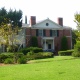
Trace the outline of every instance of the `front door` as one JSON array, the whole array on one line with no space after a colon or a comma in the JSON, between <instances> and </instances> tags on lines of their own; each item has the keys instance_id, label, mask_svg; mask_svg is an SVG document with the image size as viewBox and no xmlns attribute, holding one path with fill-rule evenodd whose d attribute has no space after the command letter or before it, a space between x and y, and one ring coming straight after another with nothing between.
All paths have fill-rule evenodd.
<instances>
[{"instance_id":1,"label":"front door","mask_svg":"<svg viewBox=\"0 0 80 80\"><path fill-rule=\"evenodd\" d=\"M51 49L51 44L48 44L48 49Z\"/></svg>"}]
</instances>

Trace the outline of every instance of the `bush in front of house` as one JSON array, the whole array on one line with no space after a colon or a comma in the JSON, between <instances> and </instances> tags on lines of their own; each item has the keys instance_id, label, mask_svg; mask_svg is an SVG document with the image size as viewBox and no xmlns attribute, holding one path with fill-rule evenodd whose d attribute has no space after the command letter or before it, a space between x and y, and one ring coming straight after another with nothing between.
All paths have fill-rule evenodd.
<instances>
[{"instance_id":1,"label":"bush in front of house","mask_svg":"<svg viewBox=\"0 0 80 80\"><path fill-rule=\"evenodd\" d=\"M28 48L24 48L19 51L22 52L25 56L28 52L33 51L34 53L43 52L42 48L34 47L30 47Z\"/></svg>"},{"instance_id":2,"label":"bush in front of house","mask_svg":"<svg viewBox=\"0 0 80 80\"><path fill-rule=\"evenodd\" d=\"M4 60L4 63L7 64L13 64L14 63L13 58L8 58Z\"/></svg>"},{"instance_id":3,"label":"bush in front of house","mask_svg":"<svg viewBox=\"0 0 80 80\"><path fill-rule=\"evenodd\" d=\"M9 45L7 48L7 52L17 52L18 50L18 45Z\"/></svg>"},{"instance_id":4,"label":"bush in front of house","mask_svg":"<svg viewBox=\"0 0 80 80\"><path fill-rule=\"evenodd\" d=\"M72 56L76 57L80 57L80 41L78 41L74 47L74 53L73 51Z\"/></svg>"},{"instance_id":5,"label":"bush in front of house","mask_svg":"<svg viewBox=\"0 0 80 80\"><path fill-rule=\"evenodd\" d=\"M65 36L63 36L61 40L61 51L69 50L68 49L68 44L67 37Z\"/></svg>"},{"instance_id":6,"label":"bush in front of house","mask_svg":"<svg viewBox=\"0 0 80 80\"><path fill-rule=\"evenodd\" d=\"M31 42L32 46L33 47L38 47L38 41L36 36L32 36L31 40L32 44Z\"/></svg>"},{"instance_id":7,"label":"bush in front of house","mask_svg":"<svg viewBox=\"0 0 80 80\"><path fill-rule=\"evenodd\" d=\"M14 54L12 53L1 53L0 56L0 63L2 63L6 60L5 59L9 58L13 58L14 56Z\"/></svg>"},{"instance_id":8,"label":"bush in front of house","mask_svg":"<svg viewBox=\"0 0 80 80\"><path fill-rule=\"evenodd\" d=\"M32 52L28 52L27 55L27 59L29 60L36 59L40 59L49 58L53 57L53 53L51 52L40 52L36 53Z\"/></svg>"},{"instance_id":9,"label":"bush in front of house","mask_svg":"<svg viewBox=\"0 0 80 80\"><path fill-rule=\"evenodd\" d=\"M21 64L26 64L27 60L25 56L21 56L23 57L18 58L18 63Z\"/></svg>"},{"instance_id":10,"label":"bush in front of house","mask_svg":"<svg viewBox=\"0 0 80 80\"><path fill-rule=\"evenodd\" d=\"M58 51L58 55L61 56L71 56L74 51L75 50L67 50L65 51Z\"/></svg>"}]
</instances>

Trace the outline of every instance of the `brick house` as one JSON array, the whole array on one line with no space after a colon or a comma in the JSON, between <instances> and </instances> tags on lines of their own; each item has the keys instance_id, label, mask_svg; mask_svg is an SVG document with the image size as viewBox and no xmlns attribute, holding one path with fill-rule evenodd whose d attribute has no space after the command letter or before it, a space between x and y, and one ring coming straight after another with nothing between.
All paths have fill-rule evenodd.
<instances>
[{"instance_id":1,"label":"brick house","mask_svg":"<svg viewBox=\"0 0 80 80\"><path fill-rule=\"evenodd\" d=\"M32 36L36 36L38 40L38 46L42 48L43 48L44 51L51 51L51 50L55 51L53 50L57 51L61 49L61 38L64 36L66 36L68 41L68 48L71 49L72 47L72 32L71 34L72 29L70 27L64 26L63 25L63 18L58 18L58 24L53 21L49 19L46 19L40 22L36 23L36 17L35 16L31 16L30 19L30 24L25 23L25 24L22 25L22 28L25 29L25 41L24 45L28 47L29 46L31 45L31 38Z\"/></svg>"}]
</instances>

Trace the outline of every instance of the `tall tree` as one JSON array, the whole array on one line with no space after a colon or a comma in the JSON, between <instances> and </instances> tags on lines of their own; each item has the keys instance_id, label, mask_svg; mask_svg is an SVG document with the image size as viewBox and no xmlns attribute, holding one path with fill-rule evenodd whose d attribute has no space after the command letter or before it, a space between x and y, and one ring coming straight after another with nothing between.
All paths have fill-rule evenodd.
<instances>
[{"instance_id":1,"label":"tall tree","mask_svg":"<svg viewBox=\"0 0 80 80\"><path fill-rule=\"evenodd\" d=\"M75 20L73 21L75 21L77 25L76 28L77 26L77 30L76 34L78 37L77 41L78 39L80 42L80 13L76 13L74 16Z\"/></svg>"},{"instance_id":2,"label":"tall tree","mask_svg":"<svg viewBox=\"0 0 80 80\"><path fill-rule=\"evenodd\" d=\"M20 10L18 11L14 10L14 12L11 8L8 12L4 7L0 9L0 26L2 22L7 23L11 22L14 28L16 26L21 27L22 25L22 11ZM5 19L7 19L7 22L5 22Z\"/></svg>"},{"instance_id":3,"label":"tall tree","mask_svg":"<svg viewBox=\"0 0 80 80\"><path fill-rule=\"evenodd\" d=\"M74 22L76 22L77 26L76 26L79 31L80 31L80 13L76 13L74 16Z\"/></svg>"},{"instance_id":4,"label":"tall tree","mask_svg":"<svg viewBox=\"0 0 80 80\"><path fill-rule=\"evenodd\" d=\"M4 23L1 24L1 26L0 26L0 44L4 46L5 45L7 47L7 49L11 48L12 51L14 53L14 60L15 60L15 62L17 61L17 56L15 52L16 52L16 48L17 48L17 50L19 49L17 48L18 46L17 46L17 43L18 41L17 41L17 31L18 31L18 27L17 26L15 28L12 27L12 24L7 24L7 23L6 24ZM3 48L4 48L4 47ZM4 50L4 49L3 49Z\"/></svg>"}]
</instances>

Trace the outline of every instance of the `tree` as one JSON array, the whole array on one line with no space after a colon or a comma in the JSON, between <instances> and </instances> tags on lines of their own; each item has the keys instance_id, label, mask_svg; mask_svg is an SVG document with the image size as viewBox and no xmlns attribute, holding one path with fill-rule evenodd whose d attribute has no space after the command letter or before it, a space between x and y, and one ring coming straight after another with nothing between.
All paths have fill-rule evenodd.
<instances>
[{"instance_id":1,"label":"tree","mask_svg":"<svg viewBox=\"0 0 80 80\"><path fill-rule=\"evenodd\" d=\"M75 57L80 57L80 41L77 41L76 45L74 47L74 52L71 54Z\"/></svg>"},{"instance_id":2,"label":"tree","mask_svg":"<svg viewBox=\"0 0 80 80\"><path fill-rule=\"evenodd\" d=\"M32 39L31 43L32 41L32 47L38 47L38 41L36 36L33 36Z\"/></svg>"},{"instance_id":3,"label":"tree","mask_svg":"<svg viewBox=\"0 0 80 80\"><path fill-rule=\"evenodd\" d=\"M76 26L79 31L80 29L80 13L76 13L74 16L75 20L74 18L74 22L76 22L77 26Z\"/></svg>"},{"instance_id":4,"label":"tree","mask_svg":"<svg viewBox=\"0 0 80 80\"><path fill-rule=\"evenodd\" d=\"M0 26L3 21L4 23L8 23L11 22L14 28L16 26L21 27L22 25L22 11L20 10L18 11L14 10L14 12L11 8L8 12L4 7L0 9ZM5 19L7 19L7 21L5 22Z\"/></svg>"},{"instance_id":5,"label":"tree","mask_svg":"<svg viewBox=\"0 0 80 80\"><path fill-rule=\"evenodd\" d=\"M72 30L72 46L74 49L74 45L75 45L77 40L79 39L78 36L78 30Z\"/></svg>"},{"instance_id":6,"label":"tree","mask_svg":"<svg viewBox=\"0 0 80 80\"><path fill-rule=\"evenodd\" d=\"M63 50L63 51L68 49L68 45L67 38L66 36L63 36L61 40L61 50Z\"/></svg>"},{"instance_id":7,"label":"tree","mask_svg":"<svg viewBox=\"0 0 80 80\"><path fill-rule=\"evenodd\" d=\"M5 23L7 24L3 23L2 23L0 27L0 38L1 36L0 40L1 38L0 43L1 45L5 45L7 48L7 49L11 48L11 49L14 54L14 62L17 62L18 57L17 59L16 49L16 47L18 51L17 41L18 43L17 36L17 31L19 30L17 26L13 28L11 23L9 24Z\"/></svg>"}]
</instances>

